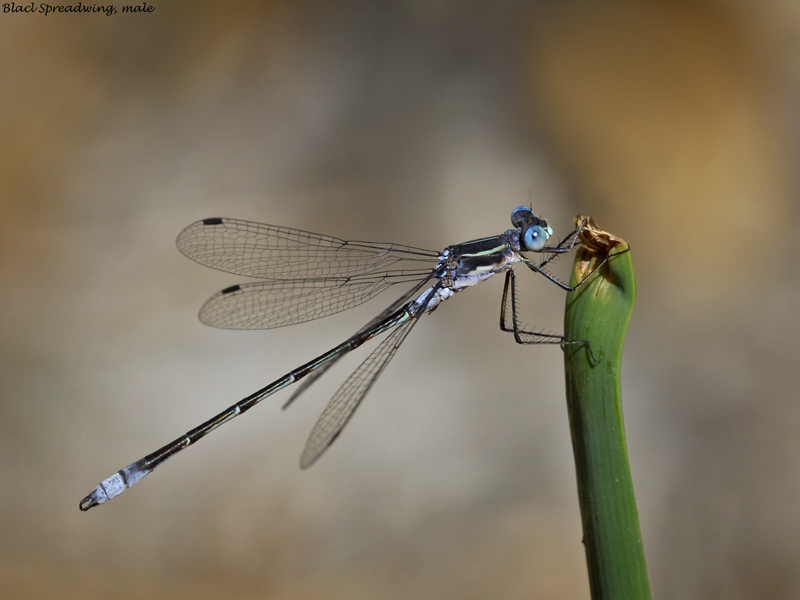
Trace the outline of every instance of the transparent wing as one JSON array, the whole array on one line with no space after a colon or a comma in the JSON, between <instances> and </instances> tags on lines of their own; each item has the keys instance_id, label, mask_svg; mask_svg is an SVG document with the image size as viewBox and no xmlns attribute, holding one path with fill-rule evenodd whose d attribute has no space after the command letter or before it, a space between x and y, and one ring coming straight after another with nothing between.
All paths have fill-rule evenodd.
<instances>
[{"instance_id":1,"label":"transparent wing","mask_svg":"<svg viewBox=\"0 0 800 600\"><path fill-rule=\"evenodd\" d=\"M433 266L437 260L438 252L400 245L350 241L290 228L227 218L211 218L192 223L180 233L176 242L180 251L188 257L205 266L235 274L258 278L288 280L327 278L420 268L420 264L409 267L409 263L424 263Z\"/></svg>"},{"instance_id":2,"label":"transparent wing","mask_svg":"<svg viewBox=\"0 0 800 600\"><path fill-rule=\"evenodd\" d=\"M273 280L232 286L212 296L201 309L199 315L201 322L216 327L231 329L268 329L296 324L328 316L361 304L397 283L417 282L430 275L430 270L386 272L374 275L348 278L333 278L313 280Z\"/></svg>"},{"instance_id":3,"label":"transparent wing","mask_svg":"<svg viewBox=\"0 0 800 600\"><path fill-rule=\"evenodd\" d=\"M396 353L400 345L419 318L414 317L396 327L350 376L337 391L324 410L311 432L301 457L300 466L305 469L311 466L337 438L379 376Z\"/></svg>"},{"instance_id":4,"label":"transparent wing","mask_svg":"<svg viewBox=\"0 0 800 600\"><path fill-rule=\"evenodd\" d=\"M429 278L425 278L417 283L415 287L409 290L352 336L350 340L365 336L365 341L380 334L379 331L385 331L384 325L391 316L397 309L406 304L412 299L419 297L419 291L428 284ZM285 409L289 406L332 366L349 352L343 352L316 369L305 378L297 387L294 393L285 403L282 408ZM426 293L430 298L437 288L432 288Z\"/></svg>"}]
</instances>

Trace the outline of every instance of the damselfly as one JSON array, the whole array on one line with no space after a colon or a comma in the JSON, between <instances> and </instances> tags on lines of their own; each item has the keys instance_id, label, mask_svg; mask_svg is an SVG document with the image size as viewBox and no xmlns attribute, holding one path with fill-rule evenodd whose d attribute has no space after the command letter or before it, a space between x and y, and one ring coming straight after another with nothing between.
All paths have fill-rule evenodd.
<instances>
[{"instance_id":1,"label":"damselfly","mask_svg":"<svg viewBox=\"0 0 800 600\"><path fill-rule=\"evenodd\" d=\"M586 278L570 287L543 268L549 261L573 248L586 220L556 246L547 246L553 230L528 207L518 207L511 213L512 228L499 235L448 246L441 253L407 246L344 240L294 229L226 218L210 218L191 224L178 235L177 244L181 252L198 263L234 274L265 280L228 287L209 299L200 311L200 321L213 326L237 329L269 329L313 320L357 306L398 283L414 283L414 287L344 342L248 396L181 437L110 476L79 503L83 512L122 493L166 460L281 389L304 379L284 408L342 357L381 333L390 333L347 379L326 406L310 434L300 460L300 466L307 469L333 443L420 317L463 289L477 284L499 273L505 273L500 320L501 330L512 333L518 344L586 344L590 356L592 351L586 340L565 340L563 336L521 330L517 317L515 263L521 263L567 291L574 291ZM526 254L535 253L545 258L535 263ZM511 322L506 318L509 301L511 305Z\"/></svg>"}]
</instances>

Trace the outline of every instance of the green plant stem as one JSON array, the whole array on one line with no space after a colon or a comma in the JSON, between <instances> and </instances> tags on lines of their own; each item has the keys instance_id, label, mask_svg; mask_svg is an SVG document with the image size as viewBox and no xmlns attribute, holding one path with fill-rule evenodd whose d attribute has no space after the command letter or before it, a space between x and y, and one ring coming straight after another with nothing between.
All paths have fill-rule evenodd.
<instances>
[{"instance_id":1,"label":"green plant stem","mask_svg":"<svg viewBox=\"0 0 800 600\"><path fill-rule=\"evenodd\" d=\"M631 257L627 245L590 222L580 237L584 245L578 252L573 273L572 286L609 255L613 255L584 285L568 295L565 319L565 338L572 340L587 340L598 362L594 364L586 344L565 345L566 386L571 435L576 464L577 483L592 600L650 599L651 595L639 522L628 458L623 422L620 387L620 369L623 341L634 304L635 288Z\"/></svg>"}]
</instances>

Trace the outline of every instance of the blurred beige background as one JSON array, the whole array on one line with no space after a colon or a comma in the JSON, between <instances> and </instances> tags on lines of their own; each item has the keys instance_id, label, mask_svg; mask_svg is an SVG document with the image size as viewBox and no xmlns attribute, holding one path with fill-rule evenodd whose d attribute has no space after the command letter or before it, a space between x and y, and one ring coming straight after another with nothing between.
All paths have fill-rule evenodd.
<instances>
[{"instance_id":1,"label":"blurred beige background","mask_svg":"<svg viewBox=\"0 0 800 600\"><path fill-rule=\"evenodd\" d=\"M285 392L208 438L108 505L80 514L77 504L99 481L352 333L392 299L388 294L364 307L318 322L268 332L230 332L203 327L195 314L207 296L241 279L200 267L180 255L173 242L182 227L202 217L229 216L291 226L348 238L392 241L434 249L508 229L510 210L529 201L563 234L577 213L589 213L632 245L639 295L625 350L623 392L628 440L653 591L657 598L800 598L800 411L798 407L798 159L800 155L800 5L793 2L612 2L602 9L590 2L214 2L156 1L147 15L0 14L0 595L4 598L588 598L559 349L518 346L497 328L502 281L498 278L453 299L417 327L339 441L311 471L296 466L306 436L330 395L359 357L336 369L284 414ZM529 324L559 332L564 292L520 271Z\"/></svg>"}]
</instances>

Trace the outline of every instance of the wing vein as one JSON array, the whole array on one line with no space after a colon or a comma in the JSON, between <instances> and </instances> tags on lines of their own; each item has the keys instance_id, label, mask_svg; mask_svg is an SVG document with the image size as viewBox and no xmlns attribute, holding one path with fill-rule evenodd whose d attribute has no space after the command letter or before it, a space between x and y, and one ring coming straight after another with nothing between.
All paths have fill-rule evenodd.
<instances>
[{"instance_id":1,"label":"wing vein","mask_svg":"<svg viewBox=\"0 0 800 600\"><path fill-rule=\"evenodd\" d=\"M399 347L420 317L416 316L397 326L346 380L331 399L316 423L310 434L300 460L300 467L305 469L311 466L335 440L349 421L364 398L396 353Z\"/></svg>"}]
</instances>

